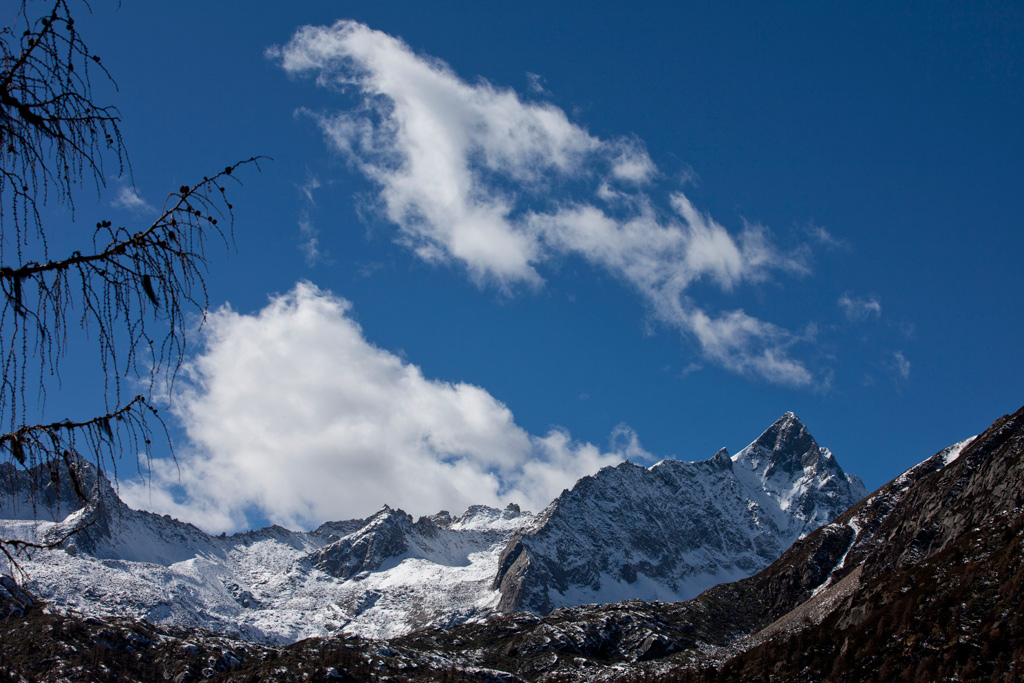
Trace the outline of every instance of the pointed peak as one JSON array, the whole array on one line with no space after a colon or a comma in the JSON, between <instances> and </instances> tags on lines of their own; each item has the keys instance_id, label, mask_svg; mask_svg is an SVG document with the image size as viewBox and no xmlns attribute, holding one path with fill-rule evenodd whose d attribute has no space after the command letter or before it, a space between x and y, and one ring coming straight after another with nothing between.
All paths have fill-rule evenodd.
<instances>
[{"instance_id":1,"label":"pointed peak","mask_svg":"<svg viewBox=\"0 0 1024 683\"><path fill-rule=\"evenodd\" d=\"M786 442L798 441L809 446L813 443L816 448L817 445L804 424L794 412L786 412L767 429L755 442L764 445L771 445L774 450Z\"/></svg>"},{"instance_id":2,"label":"pointed peak","mask_svg":"<svg viewBox=\"0 0 1024 683\"><path fill-rule=\"evenodd\" d=\"M709 461L713 464L723 469L732 469L732 459L726 447L722 447Z\"/></svg>"},{"instance_id":3,"label":"pointed peak","mask_svg":"<svg viewBox=\"0 0 1024 683\"><path fill-rule=\"evenodd\" d=\"M799 417L792 411L787 411L777 420L775 424L781 424L779 423L798 425L803 426L803 424Z\"/></svg>"},{"instance_id":4,"label":"pointed peak","mask_svg":"<svg viewBox=\"0 0 1024 683\"><path fill-rule=\"evenodd\" d=\"M388 520L409 518L411 521L411 516L406 513L400 508L393 508L389 505L385 504L367 520L367 524L380 520Z\"/></svg>"},{"instance_id":5,"label":"pointed peak","mask_svg":"<svg viewBox=\"0 0 1024 683\"><path fill-rule=\"evenodd\" d=\"M748 461L750 467L762 471L764 476L770 476L778 471L793 473L807 465L819 457L819 446L800 419L792 412L786 412L753 442L732 459Z\"/></svg>"}]
</instances>

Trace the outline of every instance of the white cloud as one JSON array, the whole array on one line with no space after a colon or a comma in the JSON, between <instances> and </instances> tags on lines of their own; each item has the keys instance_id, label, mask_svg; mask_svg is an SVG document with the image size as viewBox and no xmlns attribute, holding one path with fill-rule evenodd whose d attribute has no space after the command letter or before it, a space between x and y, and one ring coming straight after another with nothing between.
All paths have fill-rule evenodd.
<instances>
[{"instance_id":1,"label":"white cloud","mask_svg":"<svg viewBox=\"0 0 1024 683\"><path fill-rule=\"evenodd\" d=\"M567 251L577 253L619 275L642 293L659 319L690 334L697 340L705 357L736 373L757 375L781 384L806 385L814 381L811 373L800 363L790 358L786 349L800 338L777 326L750 316L740 310L713 316L693 304L683 293L692 282L707 276L727 290L744 279L755 280L763 277L764 269L771 266L799 270L800 263L788 262L769 247L762 228L750 225L737 241L709 217L699 213L680 192L672 200L684 222L666 227L658 223L650 210L625 223L617 223L595 207L583 206L555 215L534 216L533 220L552 242Z\"/></svg>"},{"instance_id":2,"label":"white cloud","mask_svg":"<svg viewBox=\"0 0 1024 683\"><path fill-rule=\"evenodd\" d=\"M809 237L819 244L831 250L850 250L849 243L832 235L826 228L815 224L811 224L806 227L805 231Z\"/></svg>"},{"instance_id":3,"label":"white cloud","mask_svg":"<svg viewBox=\"0 0 1024 683\"><path fill-rule=\"evenodd\" d=\"M619 151L613 157L612 161L611 174L617 179L628 181L637 185L645 184L652 180L657 173L657 169L639 140L620 140L617 144Z\"/></svg>"},{"instance_id":4,"label":"white cloud","mask_svg":"<svg viewBox=\"0 0 1024 683\"><path fill-rule=\"evenodd\" d=\"M786 347L797 339L794 335L774 325L746 315L742 310L736 311L714 318L699 310L689 312L689 322L706 355L723 366L739 373L752 373L779 383L800 386L810 384L813 378L805 366L787 357ZM763 342L759 351L752 350L759 346L758 342Z\"/></svg>"},{"instance_id":5,"label":"white cloud","mask_svg":"<svg viewBox=\"0 0 1024 683\"><path fill-rule=\"evenodd\" d=\"M877 298L873 297L862 298L852 296L845 292L838 300L838 304L843 311L848 320L855 322L861 322L871 317L877 317L881 315L882 308Z\"/></svg>"},{"instance_id":6,"label":"white cloud","mask_svg":"<svg viewBox=\"0 0 1024 683\"><path fill-rule=\"evenodd\" d=\"M300 193L304 200L305 205L300 212L300 217L298 223L301 237L300 250L303 254L307 265L311 267L321 262L327 261L329 257L322 249L319 238L319 231L310 215L316 204L314 194L322 185L316 176L310 176L305 183L298 187Z\"/></svg>"},{"instance_id":7,"label":"white cloud","mask_svg":"<svg viewBox=\"0 0 1024 683\"><path fill-rule=\"evenodd\" d=\"M709 313L685 295L689 285L704 279L728 291L742 283L763 281L771 271L807 272L801 259L779 252L762 226L748 225L736 236L695 208L682 192L674 192L668 206L657 206L645 189L660 174L640 140L628 137L605 140L593 136L550 103L525 101L514 92L480 81L469 85L437 59L417 55L402 41L353 21L340 21L329 27L303 27L286 46L267 51L291 74L315 74L319 85L357 94L360 103L352 110L331 114L313 114L332 146L377 185L386 218L398 227L398 240L427 261L460 263L477 283L492 282L505 289L518 285L541 286L543 264L552 257L572 253L613 272L637 290L661 321L698 341L704 357L734 371L758 375L780 383L807 385L815 379L802 363L789 356L788 348L798 337L740 311ZM724 329L742 323L742 334Z\"/></svg>"},{"instance_id":8,"label":"white cloud","mask_svg":"<svg viewBox=\"0 0 1024 683\"><path fill-rule=\"evenodd\" d=\"M120 188L117 198L111 203L116 207L124 208L137 213L151 212L154 210L152 206L142 198L136 189L132 187L124 186Z\"/></svg>"},{"instance_id":9,"label":"white cloud","mask_svg":"<svg viewBox=\"0 0 1024 683\"><path fill-rule=\"evenodd\" d=\"M175 399L175 411L185 425L192 447L178 454L178 463L154 461L151 486L123 482L121 491L129 504L177 516L214 532L248 527L246 509L290 528L310 528L324 521L366 516L386 503L417 515L448 509L456 513L477 502L501 507L511 501L537 511L582 476L621 461L630 452L602 452L593 445L577 443L560 429L538 438L517 426L509 409L480 387L425 378L418 367L366 341L350 314L350 304L307 283L271 300L267 307L253 315L241 315L225 307L211 314L204 332L204 350L184 369L184 387Z\"/></svg>"},{"instance_id":10,"label":"white cloud","mask_svg":"<svg viewBox=\"0 0 1024 683\"><path fill-rule=\"evenodd\" d=\"M897 373L901 379L905 380L909 379L911 367L910 361L906 359L902 351L897 351L893 353L894 367Z\"/></svg>"}]
</instances>

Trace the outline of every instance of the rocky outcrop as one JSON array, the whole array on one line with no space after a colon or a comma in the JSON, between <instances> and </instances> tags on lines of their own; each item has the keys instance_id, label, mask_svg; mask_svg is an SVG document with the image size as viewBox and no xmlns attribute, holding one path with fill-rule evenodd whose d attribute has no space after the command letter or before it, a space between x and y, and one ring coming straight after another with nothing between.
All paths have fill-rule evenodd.
<instances>
[{"instance_id":1,"label":"rocky outcrop","mask_svg":"<svg viewBox=\"0 0 1024 683\"><path fill-rule=\"evenodd\" d=\"M404 554L409 548L407 537L412 531L413 520L411 516L402 511L385 506L368 521L359 531L327 545L311 554L308 558L313 565L338 579L346 580L363 571L373 571L379 569L385 560Z\"/></svg>"}]
</instances>

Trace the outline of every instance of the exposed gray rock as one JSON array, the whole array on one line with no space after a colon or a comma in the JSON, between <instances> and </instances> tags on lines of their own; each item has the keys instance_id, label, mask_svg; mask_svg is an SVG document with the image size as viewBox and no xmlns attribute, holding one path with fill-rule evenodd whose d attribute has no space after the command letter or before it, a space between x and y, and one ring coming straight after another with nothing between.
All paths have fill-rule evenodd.
<instances>
[{"instance_id":1,"label":"exposed gray rock","mask_svg":"<svg viewBox=\"0 0 1024 683\"><path fill-rule=\"evenodd\" d=\"M310 554L309 558L313 565L331 575L342 580L346 580L361 572L378 570L387 559L404 554L409 548L407 537L412 531L413 521L411 516L404 512L386 506L371 517L365 526L356 533L349 535Z\"/></svg>"},{"instance_id":2,"label":"exposed gray rock","mask_svg":"<svg viewBox=\"0 0 1024 683\"><path fill-rule=\"evenodd\" d=\"M688 599L716 583L746 577L769 565L797 539L830 521L867 493L860 479L846 475L828 450L820 447L794 413L786 413L757 439L731 459L724 448L708 460L694 463L668 459L648 468L627 462L584 478L556 499L539 517L537 523L511 539L501 557L493 586L502 592L499 611L528 610L543 615L558 607L623 599L670 600Z\"/></svg>"}]
</instances>

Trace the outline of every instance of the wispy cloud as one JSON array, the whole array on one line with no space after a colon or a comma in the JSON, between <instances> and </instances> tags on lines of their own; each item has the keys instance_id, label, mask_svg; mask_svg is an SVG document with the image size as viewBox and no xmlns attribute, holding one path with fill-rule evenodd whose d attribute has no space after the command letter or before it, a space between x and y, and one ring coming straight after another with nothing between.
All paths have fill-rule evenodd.
<instances>
[{"instance_id":1,"label":"wispy cloud","mask_svg":"<svg viewBox=\"0 0 1024 683\"><path fill-rule=\"evenodd\" d=\"M300 249L304 256L307 265L311 267L328 259L328 255L321 248L319 237L319 231L312 217L312 213L316 206L314 193L321 187L321 182L317 177L311 176L298 188L304 205L300 211L300 215L298 223L301 238Z\"/></svg>"},{"instance_id":2,"label":"wispy cloud","mask_svg":"<svg viewBox=\"0 0 1024 683\"><path fill-rule=\"evenodd\" d=\"M876 297L859 297L853 296L848 293L844 293L838 300L838 305L843 312L847 319L853 322L861 322L872 317L880 317L882 310L881 304Z\"/></svg>"},{"instance_id":3,"label":"wispy cloud","mask_svg":"<svg viewBox=\"0 0 1024 683\"><path fill-rule=\"evenodd\" d=\"M128 504L183 518L211 531L247 528L246 509L290 528L307 528L328 520L367 516L386 502L415 514L463 510L470 504L506 505L510 500L537 511L582 476L641 452L635 437L609 453L575 440L558 428L541 437L529 434L516 424L510 410L479 386L427 378L417 366L368 342L352 316L349 302L301 283L253 315L241 315L226 307L211 313L204 334L205 348L185 369L184 391L175 398L175 410L186 426L192 447L178 453L177 464L155 460L151 486L123 482L122 492Z\"/></svg>"},{"instance_id":4,"label":"wispy cloud","mask_svg":"<svg viewBox=\"0 0 1024 683\"><path fill-rule=\"evenodd\" d=\"M312 267L326 258L321 249L319 239L319 231L308 214L305 211L300 217L298 224L302 240L300 243L300 249L304 256L307 265Z\"/></svg>"},{"instance_id":5,"label":"wispy cloud","mask_svg":"<svg viewBox=\"0 0 1024 683\"><path fill-rule=\"evenodd\" d=\"M846 250L850 249L849 243L832 235L830 231L819 225L811 224L806 227L805 232L814 242L828 249L837 250Z\"/></svg>"},{"instance_id":6,"label":"wispy cloud","mask_svg":"<svg viewBox=\"0 0 1024 683\"><path fill-rule=\"evenodd\" d=\"M557 255L574 254L617 275L639 292L659 320L697 341L705 358L731 370L786 384L807 385L815 381L811 372L788 351L800 337L739 310L712 312L686 295L693 282L708 281L728 292L741 283L764 281L773 271L807 272L800 254L785 254L775 246L767 228L747 224L736 234L695 208L682 191L671 193L669 205L659 206L648 189L660 174L641 141L632 137L602 140L571 121L562 110L546 102L524 101L516 92L481 81L466 83L441 61L416 54L400 40L350 20L328 27L303 27L286 46L269 51L290 74L314 74L319 85L357 94L360 103L349 111L313 114L331 145L379 187L381 205L387 219L398 227L398 240L427 261L460 263L478 284L493 283L507 291L518 285L542 287L544 263Z\"/></svg>"},{"instance_id":7,"label":"wispy cloud","mask_svg":"<svg viewBox=\"0 0 1024 683\"><path fill-rule=\"evenodd\" d=\"M144 213L154 211L153 207L142 197L134 187L126 186L122 186L119 190L117 196L111 203L116 207L123 208L136 213Z\"/></svg>"},{"instance_id":8,"label":"wispy cloud","mask_svg":"<svg viewBox=\"0 0 1024 683\"><path fill-rule=\"evenodd\" d=\"M314 192L321 187L321 181L315 176L310 176L305 183L298 187L300 193L304 198L308 205L315 206L316 202L315 201Z\"/></svg>"},{"instance_id":9,"label":"wispy cloud","mask_svg":"<svg viewBox=\"0 0 1024 683\"><path fill-rule=\"evenodd\" d=\"M899 378L903 380L909 379L911 370L911 363L904 355L902 351L897 351L893 353L893 366Z\"/></svg>"},{"instance_id":10,"label":"wispy cloud","mask_svg":"<svg viewBox=\"0 0 1024 683\"><path fill-rule=\"evenodd\" d=\"M624 423L620 423L613 430L609 438L609 443L613 452L620 453L627 459L636 462L644 462L653 464L658 459L642 447L638 435L635 430Z\"/></svg>"},{"instance_id":11,"label":"wispy cloud","mask_svg":"<svg viewBox=\"0 0 1024 683\"><path fill-rule=\"evenodd\" d=\"M546 89L544 83L544 78L536 73L526 72L529 90L535 94L544 95L548 95L549 93Z\"/></svg>"}]
</instances>

